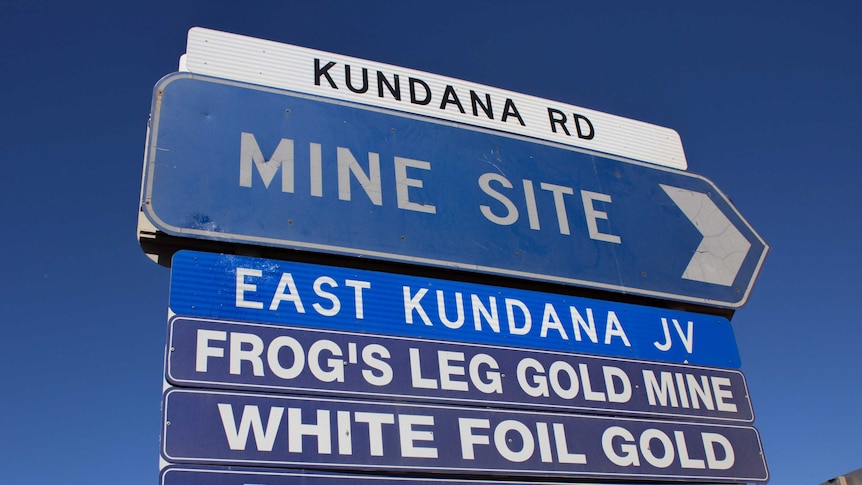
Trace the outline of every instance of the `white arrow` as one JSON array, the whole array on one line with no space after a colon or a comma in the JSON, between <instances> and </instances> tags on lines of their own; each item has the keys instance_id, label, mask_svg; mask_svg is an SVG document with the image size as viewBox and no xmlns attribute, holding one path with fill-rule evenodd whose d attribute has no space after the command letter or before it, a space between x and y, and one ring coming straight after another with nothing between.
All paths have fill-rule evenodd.
<instances>
[{"instance_id":1,"label":"white arrow","mask_svg":"<svg viewBox=\"0 0 862 485\"><path fill-rule=\"evenodd\" d=\"M751 244L711 200L707 194L665 185L660 186L704 237L681 277L686 279L727 286L732 285L750 248Z\"/></svg>"}]
</instances>

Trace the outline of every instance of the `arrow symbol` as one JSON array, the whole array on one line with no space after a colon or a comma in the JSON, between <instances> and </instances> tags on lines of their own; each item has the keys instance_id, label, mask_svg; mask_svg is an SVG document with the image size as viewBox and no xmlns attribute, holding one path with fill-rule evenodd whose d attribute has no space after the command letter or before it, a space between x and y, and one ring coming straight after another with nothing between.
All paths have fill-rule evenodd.
<instances>
[{"instance_id":1,"label":"arrow symbol","mask_svg":"<svg viewBox=\"0 0 862 485\"><path fill-rule=\"evenodd\" d=\"M704 237L684 272L681 278L697 281L728 286L732 285L752 245L711 200L707 194L660 184L661 187Z\"/></svg>"}]
</instances>

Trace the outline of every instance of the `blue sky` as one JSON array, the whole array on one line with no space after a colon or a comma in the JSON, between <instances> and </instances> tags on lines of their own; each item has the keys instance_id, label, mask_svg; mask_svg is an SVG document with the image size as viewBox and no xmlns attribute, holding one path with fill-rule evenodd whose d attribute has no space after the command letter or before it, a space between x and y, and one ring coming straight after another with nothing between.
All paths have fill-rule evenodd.
<instances>
[{"instance_id":1,"label":"blue sky","mask_svg":"<svg viewBox=\"0 0 862 485\"><path fill-rule=\"evenodd\" d=\"M690 170L714 181L772 247L750 300L732 319L772 479L776 485L809 485L862 467L862 388L859 384L858 276L862 271L859 254L862 108L862 8L856 2L548 2L474 1L415 3L388 1L350 2L68 2L1 0L0 5L0 141L0 214L4 260L0 281L0 319L4 342L0 354L0 469L7 483L156 483L169 270L149 262L135 238L144 142L153 84L176 69L190 26L201 26L398 65L538 96L672 128L681 135Z\"/></svg>"}]
</instances>

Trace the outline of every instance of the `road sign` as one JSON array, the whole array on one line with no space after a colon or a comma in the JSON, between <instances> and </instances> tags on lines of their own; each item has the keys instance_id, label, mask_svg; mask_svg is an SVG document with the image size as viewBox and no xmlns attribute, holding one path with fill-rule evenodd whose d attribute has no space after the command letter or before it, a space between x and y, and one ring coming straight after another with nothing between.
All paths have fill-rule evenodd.
<instances>
[{"instance_id":1,"label":"road sign","mask_svg":"<svg viewBox=\"0 0 862 485\"><path fill-rule=\"evenodd\" d=\"M310 470L298 470L250 468L245 467L239 469L223 467L187 466L170 466L162 470L160 477L160 485L198 485L204 483L208 485L249 485L256 484L279 485L328 485L332 484L355 485L379 485L394 484L427 485L532 485L537 482L501 480L463 480L440 478L412 477L384 475L363 475L314 471ZM540 483L552 485L579 485L572 482L544 481ZM628 481L627 485L638 485Z\"/></svg>"},{"instance_id":2,"label":"road sign","mask_svg":"<svg viewBox=\"0 0 862 485\"><path fill-rule=\"evenodd\" d=\"M177 317L170 322L166 376L170 383L180 386L256 390L284 393L307 393L373 399L597 413L753 422L753 415L743 374L737 371L619 359L602 358L566 353L313 329Z\"/></svg>"},{"instance_id":3,"label":"road sign","mask_svg":"<svg viewBox=\"0 0 862 485\"><path fill-rule=\"evenodd\" d=\"M768 474L757 431L752 427L537 412L313 398L196 390L168 389L164 398L163 455L169 462L298 468L325 467L330 469L399 472L415 470L438 474L461 474L562 479L597 478L698 481L703 482L766 482Z\"/></svg>"},{"instance_id":4,"label":"road sign","mask_svg":"<svg viewBox=\"0 0 862 485\"><path fill-rule=\"evenodd\" d=\"M318 265L180 250L173 258L171 278L170 310L178 315L332 330L517 347L731 368L739 367L739 356L732 328L727 319L721 317L547 293L412 276Z\"/></svg>"},{"instance_id":5,"label":"road sign","mask_svg":"<svg viewBox=\"0 0 862 485\"><path fill-rule=\"evenodd\" d=\"M189 31L187 49L182 64L193 73L240 81L412 113L541 139L680 169L686 169L686 161L679 135L674 130L567 104L429 73L311 49L201 28L193 28Z\"/></svg>"},{"instance_id":6,"label":"road sign","mask_svg":"<svg viewBox=\"0 0 862 485\"><path fill-rule=\"evenodd\" d=\"M161 470L160 485L198 485L202 483L209 485L249 485L256 484L279 485L326 485L333 484L356 485L384 485L388 484L433 485L532 485L537 482L513 481L505 479L497 480L463 480L440 478L392 476L388 475L363 475L302 470L251 468L244 467L239 469L225 467L187 466L171 466ZM544 481L540 483L551 485L579 485L573 482ZM627 485L638 485L628 481Z\"/></svg>"},{"instance_id":7,"label":"road sign","mask_svg":"<svg viewBox=\"0 0 862 485\"><path fill-rule=\"evenodd\" d=\"M628 163L564 147L453 124L375 110L221 80L178 74L163 79L156 87L146 165L142 209L157 230L171 235L298 249L481 272L734 308L744 304L766 255L767 246L716 187L700 176L647 164Z\"/></svg>"}]
</instances>

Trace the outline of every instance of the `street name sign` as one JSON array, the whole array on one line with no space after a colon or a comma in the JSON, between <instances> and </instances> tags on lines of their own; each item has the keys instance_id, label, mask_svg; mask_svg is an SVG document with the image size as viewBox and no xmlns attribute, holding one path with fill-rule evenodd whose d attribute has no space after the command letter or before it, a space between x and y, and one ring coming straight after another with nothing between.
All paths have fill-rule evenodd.
<instances>
[{"instance_id":1,"label":"street name sign","mask_svg":"<svg viewBox=\"0 0 862 485\"><path fill-rule=\"evenodd\" d=\"M195 27L188 32L187 51L180 64L193 73L240 81L390 109L517 134L680 169L686 169L686 161L679 135L674 130L589 109L407 68L219 31Z\"/></svg>"},{"instance_id":2,"label":"street name sign","mask_svg":"<svg viewBox=\"0 0 862 485\"><path fill-rule=\"evenodd\" d=\"M156 85L145 167L142 212L158 231L177 236L340 254L551 282L736 309L745 303L768 250L764 242L712 182L694 174L643 163L627 162L561 145L483 129L217 79L185 74L170 75Z\"/></svg>"},{"instance_id":3,"label":"street name sign","mask_svg":"<svg viewBox=\"0 0 862 485\"><path fill-rule=\"evenodd\" d=\"M182 316L328 330L536 349L715 367L739 368L740 360L731 324L723 317L534 291L364 270L183 250L173 255L169 309L175 314Z\"/></svg>"},{"instance_id":4,"label":"street name sign","mask_svg":"<svg viewBox=\"0 0 862 485\"><path fill-rule=\"evenodd\" d=\"M394 401L447 403L472 406L500 407L656 417L701 418L717 421L750 422L754 419L743 374L738 371L620 359L602 358L566 353L325 330L175 317L170 321L166 378L173 385L188 387L242 389L294 394L311 394Z\"/></svg>"},{"instance_id":5,"label":"street name sign","mask_svg":"<svg viewBox=\"0 0 862 485\"><path fill-rule=\"evenodd\" d=\"M766 482L768 474L758 434L754 427L525 411L395 403L200 390L168 389L164 397L163 458L173 463L186 463L297 468L317 467L402 473L420 470L427 473L561 479L598 478L660 480L684 480L694 482Z\"/></svg>"}]
</instances>

